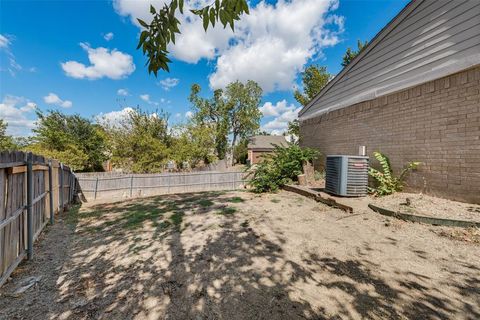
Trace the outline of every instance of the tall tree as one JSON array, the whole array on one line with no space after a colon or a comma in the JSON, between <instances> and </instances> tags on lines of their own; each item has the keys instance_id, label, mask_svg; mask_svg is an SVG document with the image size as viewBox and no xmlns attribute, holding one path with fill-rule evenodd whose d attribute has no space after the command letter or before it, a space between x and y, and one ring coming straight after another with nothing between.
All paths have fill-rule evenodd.
<instances>
[{"instance_id":1,"label":"tall tree","mask_svg":"<svg viewBox=\"0 0 480 320\"><path fill-rule=\"evenodd\" d=\"M142 48L143 54L148 56L147 64L149 73L153 72L156 76L160 69L169 71L168 65L171 61L167 56L168 54L167 47L170 42L175 43L175 36L180 33L179 27L181 23L177 18L177 9L181 15L184 13L184 0L173 0L169 3L165 3L159 10L150 5L150 12L152 15L152 20L149 24L140 19L136 19L144 29L141 33L137 49ZM249 14L249 8L246 0L215 0L210 4L205 6L189 10L195 15L199 16L203 23L203 26L206 32L210 24L213 28L219 20L225 29L228 24L233 31L235 21L239 20L242 14ZM192 0L193 4L199 3Z\"/></svg>"},{"instance_id":2,"label":"tall tree","mask_svg":"<svg viewBox=\"0 0 480 320\"><path fill-rule=\"evenodd\" d=\"M246 138L259 130L262 114L259 110L259 106L261 101L261 97L263 92L260 86L255 82L250 80L245 84L237 81L228 85L225 92L225 97L228 107L230 123L230 133L232 136L231 149L232 151L239 138Z\"/></svg>"},{"instance_id":3,"label":"tall tree","mask_svg":"<svg viewBox=\"0 0 480 320\"><path fill-rule=\"evenodd\" d=\"M306 106L328 83L333 76L328 72L326 67L317 65L309 65L302 74L302 82L303 92L297 90L293 93L295 98L302 106ZM294 141L298 141L300 128L298 118L288 123L287 133L293 136Z\"/></svg>"},{"instance_id":4,"label":"tall tree","mask_svg":"<svg viewBox=\"0 0 480 320\"><path fill-rule=\"evenodd\" d=\"M357 50L354 50L349 47L347 48L346 52L343 56L341 65L344 67L345 67L360 53L361 53L368 44L368 41L363 42L359 40L357 42Z\"/></svg>"},{"instance_id":5,"label":"tall tree","mask_svg":"<svg viewBox=\"0 0 480 320\"><path fill-rule=\"evenodd\" d=\"M200 97L199 95L201 88L198 84L194 84L191 88L189 99L193 106L194 112L192 120L197 126L208 126L214 133L214 143L216 155L219 159L224 159L228 149L228 140L229 126L228 109L222 96L223 94L223 90L215 90L213 97L208 99Z\"/></svg>"},{"instance_id":6,"label":"tall tree","mask_svg":"<svg viewBox=\"0 0 480 320\"><path fill-rule=\"evenodd\" d=\"M32 139L32 144L26 147L27 150L44 155L44 156L54 158L65 163L70 166L75 170L90 171L102 170L103 161L107 160L105 139L101 127L84 118L77 114L73 115L67 115L59 111L49 111L45 114L37 110L38 119L37 126L33 131L35 135Z\"/></svg>"},{"instance_id":7,"label":"tall tree","mask_svg":"<svg viewBox=\"0 0 480 320\"><path fill-rule=\"evenodd\" d=\"M297 119L294 120L288 123L287 133L290 135L297 137L299 136L300 129L299 120Z\"/></svg>"},{"instance_id":8,"label":"tall tree","mask_svg":"<svg viewBox=\"0 0 480 320\"><path fill-rule=\"evenodd\" d=\"M326 67L317 65L309 65L301 75L302 77L303 93L298 90L295 90L294 95L295 99L303 106L306 106L320 91L329 81L332 77L332 75L328 73Z\"/></svg>"},{"instance_id":9,"label":"tall tree","mask_svg":"<svg viewBox=\"0 0 480 320\"><path fill-rule=\"evenodd\" d=\"M255 82L250 80L245 83L237 81L230 84L223 90L215 90L213 98L207 99L199 97L200 89L199 85L193 85L190 100L194 107L194 119L200 123L214 127L216 135L216 148L219 159L224 159L227 152L233 152L233 148L239 140L257 132L260 127L260 120L262 115L259 109L262 93L262 88ZM228 144L228 136L232 136L229 148L225 148ZM232 155L231 164L234 160Z\"/></svg>"},{"instance_id":10,"label":"tall tree","mask_svg":"<svg viewBox=\"0 0 480 320\"><path fill-rule=\"evenodd\" d=\"M107 122L103 120L111 147L112 161L114 165L131 172L138 173L151 173L162 172L165 164L169 159L169 149L172 144L171 135L168 126L168 114L162 111L150 112L137 108L128 113L127 117L117 124L112 124L109 126Z\"/></svg>"},{"instance_id":11,"label":"tall tree","mask_svg":"<svg viewBox=\"0 0 480 320\"><path fill-rule=\"evenodd\" d=\"M6 131L8 124L2 119L0 119L0 151L7 150L12 150L17 149L17 147L12 136L7 135Z\"/></svg>"},{"instance_id":12,"label":"tall tree","mask_svg":"<svg viewBox=\"0 0 480 320\"><path fill-rule=\"evenodd\" d=\"M178 165L183 162L188 162L190 166L194 167L198 165L199 163L208 164L214 161L216 157L213 152L215 145L214 132L213 127L196 125L193 121L185 125L180 126L175 130L181 132L177 136L173 137L173 142L170 154L172 159L176 161Z\"/></svg>"}]
</instances>

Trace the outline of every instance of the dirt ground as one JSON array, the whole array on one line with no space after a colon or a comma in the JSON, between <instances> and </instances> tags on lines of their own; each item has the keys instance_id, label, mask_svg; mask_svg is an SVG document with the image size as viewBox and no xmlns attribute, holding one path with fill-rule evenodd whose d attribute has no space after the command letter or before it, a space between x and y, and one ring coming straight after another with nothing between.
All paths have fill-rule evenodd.
<instances>
[{"instance_id":1,"label":"dirt ground","mask_svg":"<svg viewBox=\"0 0 480 320\"><path fill-rule=\"evenodd\" d=\"M72 211L44 233L36 247L35 260L22 264L13 275L13 280L0 289L0 319L373 319L480 319L480 245L437 235L435 227L388 219L370 210L349 214L295 194L283 192L258 196L247 192L234 192L160 196L119 203L90 205ZM43 275L38 285L17 298L8 296L25 277Z\"/></svg>"},{"instance_id":2,"label":"dirt ground","mask_svg":"<svg viewBox=\"0 0 480 320\"><path fill-rule=\"evenodd\" d=\"M400 192L384 197L372 198L372 202L384 208L405 213L442 218L472 221L480 221L480 205L464 203L430 196L422 194L417 194Z\"/></svg>"}]
</instances>

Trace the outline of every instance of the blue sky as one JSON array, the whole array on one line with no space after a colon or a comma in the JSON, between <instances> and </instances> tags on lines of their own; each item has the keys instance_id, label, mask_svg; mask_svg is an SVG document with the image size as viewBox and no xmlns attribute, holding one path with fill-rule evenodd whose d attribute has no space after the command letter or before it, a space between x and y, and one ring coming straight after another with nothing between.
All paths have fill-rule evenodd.
<instances>
[{"instance_id":1,"label":"blue sky","mask_svg":"<svg viewBox=\"0 0 480 320\"><path fill-rule=\"evenodd\" d=\"M339 73L341 58L347 47L355 47L357 39L369 40L407 4L408 0L338 0L304 0L251 2L253 9L251 15L241 21L234 35L228 30L216 29L205 34L195 19L183 22L183 35L171 49L173 61L170 73L159 73L158 78L148 74L144 65L145 57L135 49L140 28L133 22L135 17L148 18L148 1L132 0L97 1L0 1L0 114L9 124L9 133L16 135L28 135L35 122L34 105L42 110L59 109L67 113L78 113L91 119L102 113L112 121L121 116L124 108L138 105L147 110L163 109L171 114L172 123L186 121L190 107L187 99L192 83L200 83L205 95L231 81L253 79L260 83L265 91L261 109L264 113L261 126L266 130L277 134L285 129L287 121L294 118L299 107L293 98L292 88L299 83L299 73L307 64L316 63L326 66L331 73Z\"/></svg>"}]
</instances>

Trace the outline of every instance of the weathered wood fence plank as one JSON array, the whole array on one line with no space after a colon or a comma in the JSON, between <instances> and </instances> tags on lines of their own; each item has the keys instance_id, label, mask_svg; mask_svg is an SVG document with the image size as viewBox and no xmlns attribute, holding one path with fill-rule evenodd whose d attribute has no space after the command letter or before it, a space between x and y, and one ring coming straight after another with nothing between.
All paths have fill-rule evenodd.
<instances>
[{"instance_id":1,"label":"weathered wood fence plank","mask_svg":"<svg viewBox=\"0 0 480 320\"><path fill-rule=\"evenodd\" d=\"M234 190L244 188L246 181L244 172L197 172L195 173L177 173L155 174L130 174L107 176L102 173L96 176L91 173L76 175L80 189L86 201L109 198L127 198L167 194L222 190Z\"/></svg>"},{"instance_id":2,"label":"weathered wood fence plank","mask_svg":"<svg viewBox=\"0 0 480 320\"><path fill-rule=\"evenodd\" d=\"M68 167L61 168L57 161L52 161L51 177L49 171L49 161L43 157L22 152L0 152L0 287L25 257L33 258L33 244L48 222L53 220L53 215L63 209L58 204L61 192L66 195L64 203L66 206L72 202L74 197L73 188L75 181L75 176ZM58 183L60 174L69 182L68 187L60 189ZM30 172L26 156L31 157ZM27 192L31 196L28 202Z\"/></svg>"}]
</instances>

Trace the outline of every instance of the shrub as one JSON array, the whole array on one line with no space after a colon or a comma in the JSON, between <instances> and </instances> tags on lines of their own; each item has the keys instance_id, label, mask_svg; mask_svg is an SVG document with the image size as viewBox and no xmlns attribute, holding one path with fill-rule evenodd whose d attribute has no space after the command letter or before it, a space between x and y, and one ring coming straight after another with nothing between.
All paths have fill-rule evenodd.
<instances>
[{"instance_id":1,"label":"shrub","mask_svg":"<svg viewBox=\"0 0 480 320\"><path fill-rule=\"evenodd\" d=\"M307 161L311 161L318 156L318 152L309 148L301 148L300 146L293 144L289 144L287 147L275 146L273 153L266 155L261 163L257 167L254 172L249 184L253 189L253 191L258 193L276 191L282 186L296 180L298 175L303 173L303 162Z\"/></svg>"},{"instance_id":2,"label":"shrub","mask_svg":"<svg viewBox=\"0 0 480 320\"><path fill-rule=\"evenodd\" d=\"M369 169L369 175L375 179L377 185L373 188L369 188L370 192L377 196L389 195L397 191L401 191L403 188L403 182L407 174L411 171L416 169L421 163L419 162L409 162L404 168L399 176L394 176L391 167L389 159L387 156L379 152L374 152L374 156L379 162L381 166L382 172L376 169L371 167Z\"/></svg>"}]
</instances>

